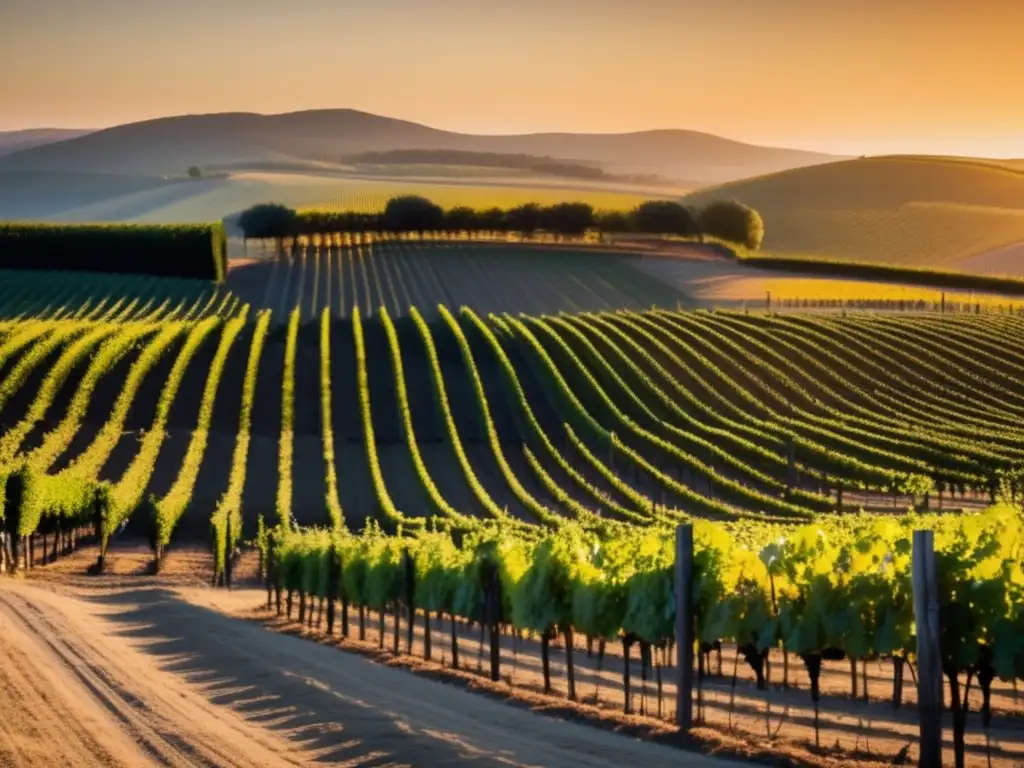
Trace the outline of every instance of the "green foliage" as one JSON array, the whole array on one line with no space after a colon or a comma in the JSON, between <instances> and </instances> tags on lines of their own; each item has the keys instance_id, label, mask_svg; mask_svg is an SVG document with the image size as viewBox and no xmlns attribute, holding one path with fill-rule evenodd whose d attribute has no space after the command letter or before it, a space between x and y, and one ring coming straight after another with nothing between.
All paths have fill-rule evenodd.
<instances>
[{"instance_id":1,"label":"green foliage","mask_svg":"<svg viewBox=\"0 0 1024 768\"><path fill-rule=\"evenodd\" d=\"M338 489L337 471L335 464L335 440L333 431L331 374L331 344L330 337L331 319L329 309L325 307L321 316L320 361L321 411L323 454L325 469L326 496L325 501L331 519L332 527L337 530L343 529L345 525Z\"/></svg>"},{"instance_id":2,"label":"green foliage","mask_svg":"<svg viewBox=\"0 0 1024 768\"><path fill-rule=\"evenodd\" d=\"M521 233L525 237L529 237L542 227L543 221L542 207L532 202L509 209L505 215L505 221L510 230Z\"/></svg>"},{"instance_id":3,"label":"green foliage","mask_svg":"<svg viewBox=\"0 0 1024 768\"><path fill-rule=\"evenodd\" d=\"M541 223L543 229L561 236L581 236L595 225L594 209L590 204L579 202L565 202L546 207L541 210Z\"/></svg>"},{"instance_id":4,"label":"green foliage","mask_svg":"<svg viewBox=\"0 0 1024 768\"><path fill-rule=\"evenodd\" d=\"M437 532L424 532L414 542L415 591L417 608L434 612L453 613L456 595L465 577L465 572L470 560L470 552L456 546L449 534Z\"/></svg>"},{"instance_id":5,"label":"green foliage","mask_svg":"<svg viewBox=\"0 0 1024 768\"><path fill-rule=\"evenodd\" d=\"M927 527L936 530L943 660L948 670L981 672L986 669L1007 679L1024 679L1024 646L1020 632L1024 615L1024 522L1018 509L1002 505L982 514L959 516L839 516L793 529L752 522L729 524L695 522L692 603L701 643L734 642L759 654L783 641L788 651L810 657L838 650L857 660L914 652L910 541L913 530ZM480 621L487 587L495 574L502 588L502 619L517 629L549 634L569 627L588 636L611 639L624 634L660 646L675 636L674 537L671 531L638 528L602 541L571 524L532 540L504 526L484 528L467 535L459 547L444 533L422 532L412 539L385 536L371 519L361 535L285 531L275 534L284 585L321 595L329 547L336 546L342 562L342 589L351 604L379 609L404 599L405 552L413 557L418 607Z\"/></svg>"},{"instance_id":6,"label":"green foliage","mask_svg":"<svg viewBox=\"0 0 1024 768\"><path fill-rule=\"evenodd\" d=\"M628 212L612 210L604 210L595 212L595 227L601 231L607 233L625 233L633 230L633 222L632 218Z\"/></svg>"},{"instance_id":7,"label":"green foliage","mask_svg":"<svg viewBox=\"0 0 1024 768\"><path fill-rule=\"evenodd\" d=\"M299 229L297 212L286 206L274 203L264 203L255 205L241 212L238 218L238 225L242 229L244 238L267 239L280 239L296 235Z\"/></svg>"},{"instance_id":8,"label":"green foliage","mask_svg":"<svg viewBox=\"0 0 1024 768\"><path fill-rule=\"evenodd\" d=\"M167 545L178 522L190 503L208 441L219 386L229 353L247 321L246 312L226 324L207 376L196 425L192 432L188 447L177 477L171 488L157 503L157 548L161 549Z\"/></svg>"},{"instance_id":9,"label":"green foliage","mask_svg":"<svg viewBox=\"0 0 1024 768\"><path fill-rule=\"evenodd\" d=\"M227 490L220 500L211 519L216 530L218 544L215 553L215 569L218 574L222 572L224 567L223 558L226 544L233 547L242 537L243 526L242 513L242 498L247 470L248 451L251 438L251 417L259 365L271 317L270 310L264 310L259 314L253 333L243 384L242 399L238 429ZM259 518L261 538L261 552L265 550L265 533L262 513ZM232 541L227 541L227 528L230 523Z\"/></svg>"},{"instance_id":10,"label":"green foliage","mask_svg":"<svg viewBox=\"0 0 1024 768\"><path fill-rule=\"evenodd\" d=\"M756 211L732 202L713 203L706 208L707 221L677 202L661 200L646 201L631 211L595 210L589 203L568 201L545 206L535 203L525 203L509 208L472 209L466 206L457 206L445 211L430 200L414 195L391 198L382 214L373 214L344 211L302 211L297 214L294 233L309 235L315 234L383 232L400 233L466 233L470 235L514 233L528 239L541 232L563 237L579 237L594 229L612 233L633 232L691 238L708 235L710 241L752 250L759 247L763 233L762 221ZM286 236L293 233L282 229L266 236Z\"/></svg>"},{"instance_id":11,"label":"green foliage","mask_svg":"<svg viewBox=\"0 0 1024 768\"><path fill-rule=\"evenodd\" d=\"M226 235L221 223L199 224L67 224L0 222L0 269L66 270L195 278L223 282L227 272Z\"/></svg>"},{"instance_id":12,"label":"green foliage","mask_svg":"<svg viewBox=\"0 0 1024 768\"><path fill-rule=\"evenodd\" d=\"M638 232L692 237L700 233L700 224L689 210L681 204L673 201L653 200L642 203L630 213L631 229Z\"/></svg>"},{"instance_id":13,"label":"green foliage","mask_svg":"<svg viewBox=\"0 0 1024 768\"><path fill-rule=\"evenodd\" d=\"M352 321L355 350L359 404L363 431L363 441L376 499L376 505L380 518L380 522L395 526L405 525L411 527L421 526L424 520L407 518L404 513L397 509L385 483L377 452L377 443L372 416L371 396L366 359L366 349L359 308L355 307L352 314Z\"/></svg>"},{"instance_id":14,"label":"green foliage","mask_svg":"<svg viewBox=\"0 0 1024 768\"><path fill-rule=\"evenodd\" d=\"M445 215L441 207L422 197L414 195L406 195L392 198L387 202L382 217L382 222L385 229L392 232L412 232L439 231L444 227Z\"/></svg>"},{"instance_id":15,"label":"green foliage","mask_svg":"<svg viewBox=\"0 0 1024 768\"><path fill-rule=\"evenodd\" d=\"M456 206L444 212L444 229L451 232L468 232L478 229L478 213L473 209L466 206Z\"/></svg>"},{"instance_id":16,"label":"green foliage","mask_svg":"<svg viewBox=\"0 0 1024 768\"><path fill-rule=\"evenodd\" d=\"M300 309L296 308L291 312L287 329L283 380L281 402L281 428L278 455L278 484L276 498L276 508L279 522L284 525L290 525L292 520L292 466L294 450L295 367L298 339L298 332L301 316Z\"/></svg>"},{"instance_id":17,"label":"green foliage","mask_svg":"<svg viewBox=\"0 0 1024 768\"><path fill-rule=\"evenodd\" d=\"M700 212L700 229L710 236L738 244L751 251L755 251L759 249L764 236L764 223L756 210L734 201L718 201L707 204Z\"/></svg>"}]
</instances>

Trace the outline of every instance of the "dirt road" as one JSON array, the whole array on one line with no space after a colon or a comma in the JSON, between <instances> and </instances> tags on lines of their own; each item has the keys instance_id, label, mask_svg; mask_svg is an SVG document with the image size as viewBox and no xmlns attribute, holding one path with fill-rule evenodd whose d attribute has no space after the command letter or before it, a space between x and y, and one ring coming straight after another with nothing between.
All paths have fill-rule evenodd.
<instances>
[{"instance_id":1,"label":"dirt road","mask_svg":"<svg viewBox=\"0 0 1024 768\"><path fill-rule=\"evenodd\" d=\"M539 715L296 638L282 635L190 602L170 588L146 587L100 592L0 579L0 766L60 765L65 766L261 766L327 764L354 766L570 766L687 765L723 768L741 765L675 750Z\"/></svg>"}]
</instances>

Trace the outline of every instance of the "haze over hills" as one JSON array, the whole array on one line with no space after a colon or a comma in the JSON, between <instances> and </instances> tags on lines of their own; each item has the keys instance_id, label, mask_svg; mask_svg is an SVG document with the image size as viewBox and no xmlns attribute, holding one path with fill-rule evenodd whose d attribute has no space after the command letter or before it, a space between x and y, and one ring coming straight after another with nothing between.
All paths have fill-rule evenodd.
<instances>
[{"instance_id":1,"label":"haze over hills","mask_svg":"<svg viewBox=\"0 0 1024 768\"><path fill-rule=\"evenodd\" d=\"M756 146L694 131L680 130L656 130L622 134L545 133L503 136L470 135L436 129L412 122L346 109L269 114L231 113L170 117L123 125L62 141L19 151L0 158L0 171L11 170L95 172L140 175L180 175L190 165L212 166L259 162L276 163L340 164L353 154L396 150L448 150L529 155L596 164L610 174L652 174L693 183L710 184L841 159L836 156L798 150Z\"/></svg>"},{"instance_id":2,"label":"haze over hills","mask_svg":"<svg viewBox=\"0 0 1024 768\"><path fill-rule=\"evenodd\" d=\"M702 189L684 197L687 203L700 204L714 199L732 198L758 209L765 222L764 250L795 255L822 256L897 264L956 268L1000 274L1024 274L1024 260L1013 256L1021 251L1007 247L1024 241L1024 168L1015 167L1013 161L932 157L896 156L853 160L780 172Z\"/></svg>"},{"instance_id":3,"label":"haze over hills","mask_svg":"<svg viewBox=\"0 0 1024 768\"><path fill-rule=\"evenodd\" d=\"M0 132L0 155L5 155L43 145L74 138L90 133L92 131L87 129L40 128L14 131Z\"/></svg>"}]
</instances>

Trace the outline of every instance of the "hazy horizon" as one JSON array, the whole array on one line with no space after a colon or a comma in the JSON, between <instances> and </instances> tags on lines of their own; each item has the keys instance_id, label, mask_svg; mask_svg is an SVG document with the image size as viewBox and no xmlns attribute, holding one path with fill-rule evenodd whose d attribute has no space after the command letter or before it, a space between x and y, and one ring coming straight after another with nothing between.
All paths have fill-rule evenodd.
<instances>
[{"instance_id":1,"label":"hazy horizon","mask_svg":"<svg viewBox=\"0 0 1024 768\"><path fill-rule=\"evenodd\" d=\"M326 0L297 0L287 6L268 0L182 0L169 7L152 0L96 0L87 5L66 0L7 0L0 9L0 26L9 32L0 49L0 68L19 75L0 80L0 129L98 128L166 116L223 112L281 113L311 109L351 108L465 133L506 134L548 132L616 133L661 129L695 130L749 143L851 155L897 153L1024 157L1024 99L1014 98L1024 66L1024 10L1018 0L982 0L969 6L947 0L934 0L926 10L883 0L811 6L801 0L721 0L712 6L681 0L635 0L628 4L596 0L577 10L526 0L514 6L471 0L440 0L427 10L407 0L342 5Z\"/></svg>"}]
</instances>

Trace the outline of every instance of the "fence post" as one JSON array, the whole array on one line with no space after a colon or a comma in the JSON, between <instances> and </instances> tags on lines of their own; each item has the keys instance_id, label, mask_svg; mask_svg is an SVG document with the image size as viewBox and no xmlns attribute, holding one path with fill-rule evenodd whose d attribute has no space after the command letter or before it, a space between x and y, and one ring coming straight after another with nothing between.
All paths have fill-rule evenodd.
<instances>
[{"instance_id":1,"label":"fence post","mask_svg":"<svg viewBox=\"0 0 1024 768\"><path fill-rule=\"evenodd\" d=\"M693 529L691 524L683 524L676 527L675 591L675 606L676 664L678 672L676 702L676 721L681 730L688 731L693 725L692 689L693 685L693 650L695 639L692 603Z\"/></svg>"},{"instance_id":2,"label":"fence post","mask_svg":"<svg viewBox=\"0 0 1024 768\"><path fill-rule=\"evenodd\" d=\"M920 530L913 533L912 575L915 620L917 631L918 681L920 740L918 765L922 768L942 768L942 726L941 721L943 697L941 663L939 640L939 609L933 532Z\"/></svg>"}]
</instances>

